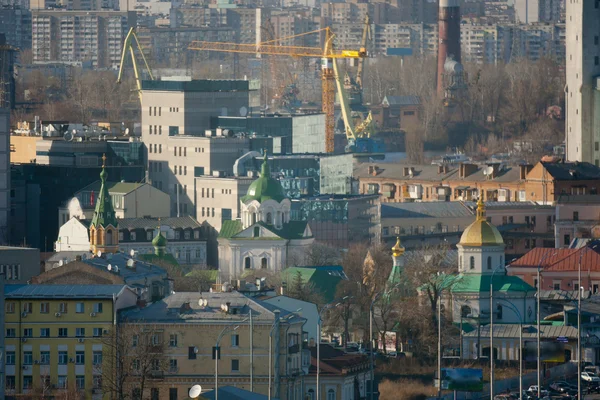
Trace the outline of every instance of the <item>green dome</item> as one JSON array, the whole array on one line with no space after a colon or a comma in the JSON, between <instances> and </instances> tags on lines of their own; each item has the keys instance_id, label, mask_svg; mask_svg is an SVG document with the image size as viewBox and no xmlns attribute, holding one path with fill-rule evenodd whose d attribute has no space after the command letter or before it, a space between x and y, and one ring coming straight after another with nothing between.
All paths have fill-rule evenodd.
<instances>
[{"instance_id":1,"label":"green dome","mask_svg":"<svg viewBox=\"0 0 600 400\"><path fill-rule=\"evenodd\" d=\"M152 241L152 245L155 247L166 247L168 242L166 238L163 236L161 232L159 232L154 238Z\"/></svg>"},{"instance_id":2,"label":"green dome","mask_svg":"<svg viewBox=\"0 0 600 400\"><path fill-rule=\"evenodd\" d=\"M256 200L260 203L271 199L280 202L285 198L284 191L279 181L271 177L270 170L267 161L266 151L261 169L260 177L250 185L246 195L242 197L241 201L245 202L253 200Z\"/></svg>"}]
</instances>

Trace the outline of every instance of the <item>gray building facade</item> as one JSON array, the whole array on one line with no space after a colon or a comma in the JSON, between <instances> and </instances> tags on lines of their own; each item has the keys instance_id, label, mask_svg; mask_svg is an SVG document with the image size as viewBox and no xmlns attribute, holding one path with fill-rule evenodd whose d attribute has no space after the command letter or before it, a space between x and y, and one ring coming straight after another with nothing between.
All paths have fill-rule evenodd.
<instances>
[{"instance_id":1,"label":"gray building facade","mask_svg":"<svg viewBox=\"0 0 600 400\"><path fill-rule=\"evenodd\" d=\"M11 185L10 178L10 110L1 107L0 112L0 245L8 243L10 236L10 223L9 219L10 213L10 189Z\"/></svg>"}]
</instances>

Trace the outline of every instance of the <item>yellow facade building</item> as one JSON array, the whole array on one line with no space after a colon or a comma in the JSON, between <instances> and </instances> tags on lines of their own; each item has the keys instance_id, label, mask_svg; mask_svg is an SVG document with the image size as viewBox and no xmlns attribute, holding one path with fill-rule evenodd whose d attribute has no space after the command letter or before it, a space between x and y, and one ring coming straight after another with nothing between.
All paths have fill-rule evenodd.
<instances>
[{"instance_id":1,"label":"yellow facade building","mask_svg":"<svg viewBox=\"0 0 600 400\"><path fill-rule=\"evenodd\" d=\"M173 294L141 310L129 311L123 314L124 321L118 325L123 332L137 332L145 330L152 335L151 342L157 344L161 350L155 357L156 370L150 375L144 386L142 399L186 399L189 388L196 384L202 385L203 391L213 390L215 386L215 371L214 348L220 336L218 368L219 387L232 386L266 395L271 387L272 397L283 400L304 400L304 377L310 366L310 353L303 339L303 327L305 319L296 314L281 310L272 305L236 292L210 293L185 292ZM139 396L139 376L133 376L130 382L129 394L133 397ZM272 351L269 351L269 338L272 330ZM269 365L272 369L271 383L269 387ZM138 367L140 361L129 360ZM142 340L135 337L136 346Z\"/></svg>"},{"instance_id":2,"label":"yellow facade building","mask_svg":"<svg viewBox=\"0 0 600 400\"><path fill-rule=\"evenodd\" d=\"M6 398L9 399L20 394L33 393L58 394L62 391L75 390L83 394L86 399L100 399L109 397L102 394L102 367L106 344L106 337L116 324L117 310L136 305L137 295L125 285L33 285L5 285L5 336Z\"/></svg>"}]
</instances>

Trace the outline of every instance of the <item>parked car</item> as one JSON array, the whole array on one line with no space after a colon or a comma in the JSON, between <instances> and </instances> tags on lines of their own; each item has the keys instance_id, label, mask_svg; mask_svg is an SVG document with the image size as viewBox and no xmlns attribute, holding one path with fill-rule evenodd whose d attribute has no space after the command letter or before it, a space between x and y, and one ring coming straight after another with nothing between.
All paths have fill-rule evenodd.
<instances>
[{"instance_id":1,"label":"parked car","mask_svg":"<svg viewBox=\"0 0 600 400\"><path fill-rule=\"evenodd\" d=\"M598 375L600 372L600 368L596 366L590 365L584 367L584 372L587 372L592 373Z\"/></svg>"},{"instance_id":2,"label":"parked car","mask_svg":"<svg viewBox=\"0 0 600 400\"><path fill-rule=\"evenodd\" d=\"M551 384L550 385L550 389L557 392L562 393L566 393L571 389L571 385L564 381L558 381Z\"/></svg>"},{"instance_id":3,"label":"parked car","mask_svg":"<svg viewBox=\"0 0 600 400\"><path fill-rule=\"evenodd\" d=\"M387 355L390 358L405 358L406 356L407 355L403 352L399 352L394 351L387 353Z\"/></svg>"},{"instance_id":4,"label":"parked car","mask_svg":"<svg viewBox=\"0 0 600 400\"><path fill-rule=\"evenodd\" d=\"M590 372L582 372L581 374L581 378L583 381L590 382L600 382L600 378L595 374Z\"/></svg>"}]
</instances>

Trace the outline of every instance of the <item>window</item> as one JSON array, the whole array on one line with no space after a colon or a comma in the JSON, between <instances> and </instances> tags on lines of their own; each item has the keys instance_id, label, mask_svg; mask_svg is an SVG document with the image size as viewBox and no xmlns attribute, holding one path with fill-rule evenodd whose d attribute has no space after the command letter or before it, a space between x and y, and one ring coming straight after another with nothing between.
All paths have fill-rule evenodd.
<instances>
[{"instance_id":1,"label":"window","mask_svg":"<svg viewBox=\"0 0 600 400\"><path fill-rule=\"evenodd\" d=\"M13 302L7 302L6 305L6 313L14 313L15 311L15 303Z\"/></svg>"},{"instance_id":2,"label":"window","mask_svg":"<svg viewBox=\"0 0 600 400\"><path fill-rule=\"evenodd\" d=\"M177 388L169 388L169 400L178 400L178 392Z\"/></svg>"},{"instance_id":3,"label":"window","mask_svg":"<svg viewBox=\"0 0 600 400\"><path fill-rule=\"evenodd\" d=\"M221 216L222 221L231 220L232 218L232 211L231 209L227 209L223 208L225 209L221 209L221 213L222 217Z\"/></svg>"},{"instance_id":4,"label":"window","mask_svg":"<svg viewBox=\"0 0 600 400\"><path fill-rule=\"evenodd\" d=\"M58 336L61 337L68 337L68 328L59 328L58 331Z\"/></svg>"},{"instance_id":5,"label":"window","mask_svg":"<svg viewBox=\"0 0 600 400\"><path fill-rule=\"evenodd\" d=\"M66 365L68 362L68 353L65 351L59 351L58 354L58 364L61 365Z\"/></svg>"},{"instance_id":6,"label":"window","mask_svg":"<svg viewBox=\"0 0 600 400\"><path fill-rule=\"evenodd\" d=\"M102 376L98 375L94 375L93 378L93 388L96 389L101 389L102 387Z\"/></svg>"},{"instance_id":7,"label":"window","mask_svg":"<svg viewBox=\"0 0 600 400\"><path fill-rule=\"evenodd\" d=\"M191 238L191 234L189 230L185 230L187 231L184 231L184 238L185 240L189 240Z\"/></svg>"},{"instance_id":8,"label":"window","mask_svg":"<svg viewBox=\"0 0 600 400\"><path fill-rule=\"evenodd\" d=\"M170 359L169 362L169 371L172 372L177 372L178 368L178 363L177 359Z\"/></svg>"},{"instance_id":9,"label":"window","mask_svg":"<svg viewBox=\"0 0 600 400\"><path fill-rule=\"evenodd\" d=\"M40 337L50 337L50 329L48 328L40 328Z\"/></svg>"},{"instance_id":10,"label":"window","mask_svg":"<svg viewBox=\"0 0 600 400\"><path fill-rule=\"evenodd\" d=\"M336 400L336 394L334 389L329 389L327 392L327 400Z\"/></svg>"},{"instance_id":11,"label":"window","mask_svg":"<svg viewBox=\"0 0 600 400\"><path fill-rule=\"evenodd\" d=\"M85 363L85 352L83 351L76 351L76 354L75 361L77 365L84 365Z\"/></svg>"},{"instance_id":12,"label":"window","mask_svg":"<svg viewBox=\"0 0 600 400\"><path fill-rule=\"evenodd\" d=\"M25 302L27 303L23 303L23 312L28 313L32 313L32 303L30 302Z\"/></svg>"},{"instance_id":13,"label":"window","mask_svg":"<svg viewBox=\"0 0 600 400\"><path fill-rule=\"evenodd\" d=\"M85 376L81 375L77 375L76 378L76 388L77 390L81 390L85 389Z\"/></svg>"},{"instance_id":14,"label":"window","mask_svg":"<svg viewBox=\"0 0 600 400\"><path fill-rule=\"evenodd\" d=\"M239 345L239 336L238 334L235 334L231 335L231 346L234 347L238 347Z\"/></svg>"},{"instance_id":15,"label":"window","mask_svg":"<svg viewBox=\"0 0 600 400\"><path fill-rule=\"evenodd\" d=\"M101 365L103 361L103 355L102 351L93 351L93 365Z\"/></svg>"},{"instance_id":16,"label":"window","mask_svg":"<svg viewBox=\"0 0 600 400\"><path fill-rule=\"evenodd\" d=\"M272 225L272 215L271 213L267 213L266 218L266 222L268 225Z\"/></svg>"},{"instance_id":17,"label":"window","mask_svg":"<svg viewBox=\"0 0 600 400\"><path fill-rule=\"evenodd\" d=\"M153 231L147 231L146 234L146 239L147 241L151 241L153 238Z\"/></svg>"},{"instance_id":18,"label":"window","mask_svg":"<svg viewBox=\"0 0 600 400\"><path fill-rule=\"evenodd\" d=\"M231 371L234 372L239 372L239 360L235 359L232 359L231 362Z\"/></svg>"},{"instance_id":19,"label":"window","mask_svg":"<svg viewBox=\"0 0 600 400\"><path fill-rule=\"evenodd\" d=\"M260 227L256 226L257 227L254 227L253 237L259 237L260 235Z\"/></svg>"},{"instance_id":20,"label":"window","mask_svg":"<svg viewBox=\"0 0 600 400\"><path fill-rule=\"evenodd\" d=\"M251 267L251 262L250 257L245 257L244 262L244 268L246 269L250 269Z\"/></svg>"},{"instance_id":21,"label":"window","mask_svg":"<svg viewBox=\"0 0 600 400\"><path fill-rule=\"evenodd\" d=\"M93 337L101 337L102 335L102 328L93 328Z\"/></svg>"},{"instance_id":22,"label":"window","mask_svg":"<svg viewBox=\"0 0 600 400\"><path fill-rule=\"evenodd\" d=\"M33 359L32 352L30 351L25 351L23 354L23 364L26 365L30 365L33 363Z\"/></svg>"},{"instance_id":23,"label":"window","mask_svg":"<svg viewBox=\"0 0 600 400\"><path fill-rule=\"evenodd\" d=\"M49 365L50 363L50 352L48 351L44 351L40 352L40 364L45 365Z\"/></svg>"},{"instance_id":24,"label":"window","mask_svg":"<svg viewBox=\"0 0 600 400\"><path fill-rule=\"evenodd\" d=\"M133 359L131 363L132 367L131 366L132 370L137 371L140 369L140 363L139 359Z\"/></svg>"},{"instance_id":25,"label":"window","mask_svg":"<svg viewBox=\"0 0 600 400\"><path fill-rule=\"evenodd\" d=\"M49 313L49 303L47 302L44 302L40 303L40 313L45 313L43 314Z\"/></svg>"},{"instance_id":26,"label":"window","mask_svg":"<svg viewBox=\"0 0 600 400\"><path fill-rule=\"evenodd\" d=\"M151 338L151 343L153 346L157 346L161 344L161 339L160 334L153 334Z\"/></svg>"},{"instance_id":27,"label":"window","mask_svg":"<svg viewBox=\"0 0 600 400\"><path fill-rule=\"evenodd\" d=\"M560 290L561 282L562 281L553 281L553 290Z\"/></svg>"},{"instance_id":28,"label":"window","mask_svg":"<svg viewBox=\"0 0 600 400\"><path fill-rule=\"evenodd\" d=\"M15 352L13 351L10 351L6 352L6 365L15 365Z\"/></svg>"},{"instance_id":29,"label":"window","mask_svg":"<svg viewBox=\"0 0 600 400\"><path fill-rule=\"evenodd\" d=\"M132 347L137 347L139 340L139 336L137 335L133 335L132 338Z\"/></svg>"},{"instance_id":30,"label":"window","mask_svg":"<svg viewBox=\"0 0 600 400\"><path fill-rule=\"evenodd\" d=\"M66 389L67 387L67 376L58 376L57 385L58 388L61 389Z\"/></svg>"},{"instance_id":31,"label":"window","mask_svg":"<svg viewBox=\"0 0 600 400\"><path fill-rule=\"evenodd\" d=\"M571 240L570 235L564 235L563 243L565 246L569 246L571 242Z\"/></svg>"},{"instance_id":32,"label":"window","mask_svg":"<svg viewBox=\"0 0 600 400\"><path fill-rule=\"evenodd\" d=\"M62 313L67 313L67 303L63 303L65 302L59 304L59 312Z\"/></svg>"},{"instance_id":33,"label":"window","mask_svg":"<svg viewBox=\"0 0 600 400\"><path fill-rule=\"evenodd\" d=\"M412 116L416 113L413 111L404 111L403 114L405 116Z\"/></svg>"},{"instance_id":34,"label":"window","mask_svg":"<svg viewBox=\"0 0 600 400\"><path fill-rule=\"evenodd\" d=\"M76 337L85 337L85 328L76 328Z\"/></svg>"},{"instance_id":35,"label":"window","mask_svg":"<svg viewBox=\"0 0 600 400\"><path fill-rule=\"evenodd\" d=\"M596 66L600 64L600 58L599 56L595 56L594 59L594 63Z\"/></svg>"},{"instance_id":36,"label":"window","mask_svg":"<svg viewBox=\"0 0 600 400\"><path fill-rule=\"evenodd\" d=\"M169 126L169 136L174 136L179 134L179 127L177 126Z\"/></svg>"},{"instance_id":37,"label":"window","mask_svg":"<svg viewBox=\"0 0 600 400\"><path fill-rule=\"evenodd\" d=\"M5 388L8 390L12 390L16 389L16 381L15 376L6 376L5 384Z\"/></svg>"},{"instance_id":38,"label":"window","mask_svg":"<svg viewBox=\"0 0 600 400\"><path fill-rule=\"evenodd\" d=\"M177 347L178 342L178 338L177 334L170 334L169 346L172 347Z\"/></svg>"},{"instance_id":39,"label":"window","mask_svg":"<svg viewBox=\"0 0 600 400\"><path fill-rule=\"evenodd\" d=\"M579 221L579 213L576 211L574 211L573 214L573 221Z\"/></svg>"},{"instance_id":40,"label":"window","mask_svg":"<svg viewBox=\"0 0 600 400\"><path fill-rule=\"evenodd\" d=\"M13 338L16 337L16 332L15 328L7 328L6 331L6 336L4 337L9 337Z\"/></svg>"},{"instance_id":41,"label":"window","mask_svg":"<svg viewBox=\"0 0 600 400\"><path fill-rule=\"evenodd\" d=\"M142 399L141 392L140 388L136 388L132 389L132 399L135 400L140 400Z\"/></svg>"},{"instance_id":42,"label":"window","mask_svg":"<svg viewBox=\"0 0 600 400\"><path fill-rule=\"evenodd\" d=\"M151 400L159 400L159 389L157 388L151 388L151 397L150 395Z\"/></svg>"},{"instance_id":43,"label":"window","mask_svg":"<svg viewBox=\"0 0 600 400\"><path fill-rule=\"evenodd\" d=\"M101 303L95 303L93 307L93 312L96 313L102 313L103 311L103 304Z\"/></svg>"},{"instance_id":44,"label":"window","mask_svg":"<svg viewBox=\"0 0 600 400\"><path fill-rule=\"evenodd\" d=\"M497 308L497 318L498 320L502 320L503 316L503 307L502 305L498 305Z\"/></svg>"},{"instance_id":45,"label":"window","mask_svg":"<svg viewBox=\"0 0 600 400\"><path fill-rule=\"evenodd\" d=\"M492 269L492 260L491 256L488 256L487 261L487 269L490 270Z\"/></svg>"},{"instance_id":46,"label":"window","mask_svg":"<svg viewBox=\"0 0 600 400\"><path fill-rule=\"evenodd\" d=\"M268 265L268 259L264 257L262 258L261 259L261 269L267 269Z\"/></svg>"},{"instance_id":47,"label":"window","mask_svg":"<svg viewBox=\"0 0 600 400\"><path fill-rule=\"evenodd\" d=\"M475 261L474 256L471 256L470 259L470 269L473 270L475 269Z\"/></svg>"},{"instance_id":48,"label":"window","mask_svg":"<svg viewBox=\"0 0 600 400\"><path fill-rule=\"evenodd\" d=\"M190 346L189 348L188 346L188 359L193 360L195 360L197 352L195 347L194 346Z\"/></svg>"},{"instance_id":49,"label":"window","mask_svg":"<svg viewBox=\"0 0 600 400\"><path fill-rule=\"evenodd\" d=\"M24 328L23 331L23 337L32 337L33 335L32 331L33 332L32 328Z\"/></svg>"},{"instance_id":50,"label":"window","mask_svg":"<svg viewBox=\"0 0 600 400\"><path fill-rule=\"evenodd\" d=\"M26 390L32 389L33 376L23 376L23 389Z\"/></svg>"}]
</instances>

